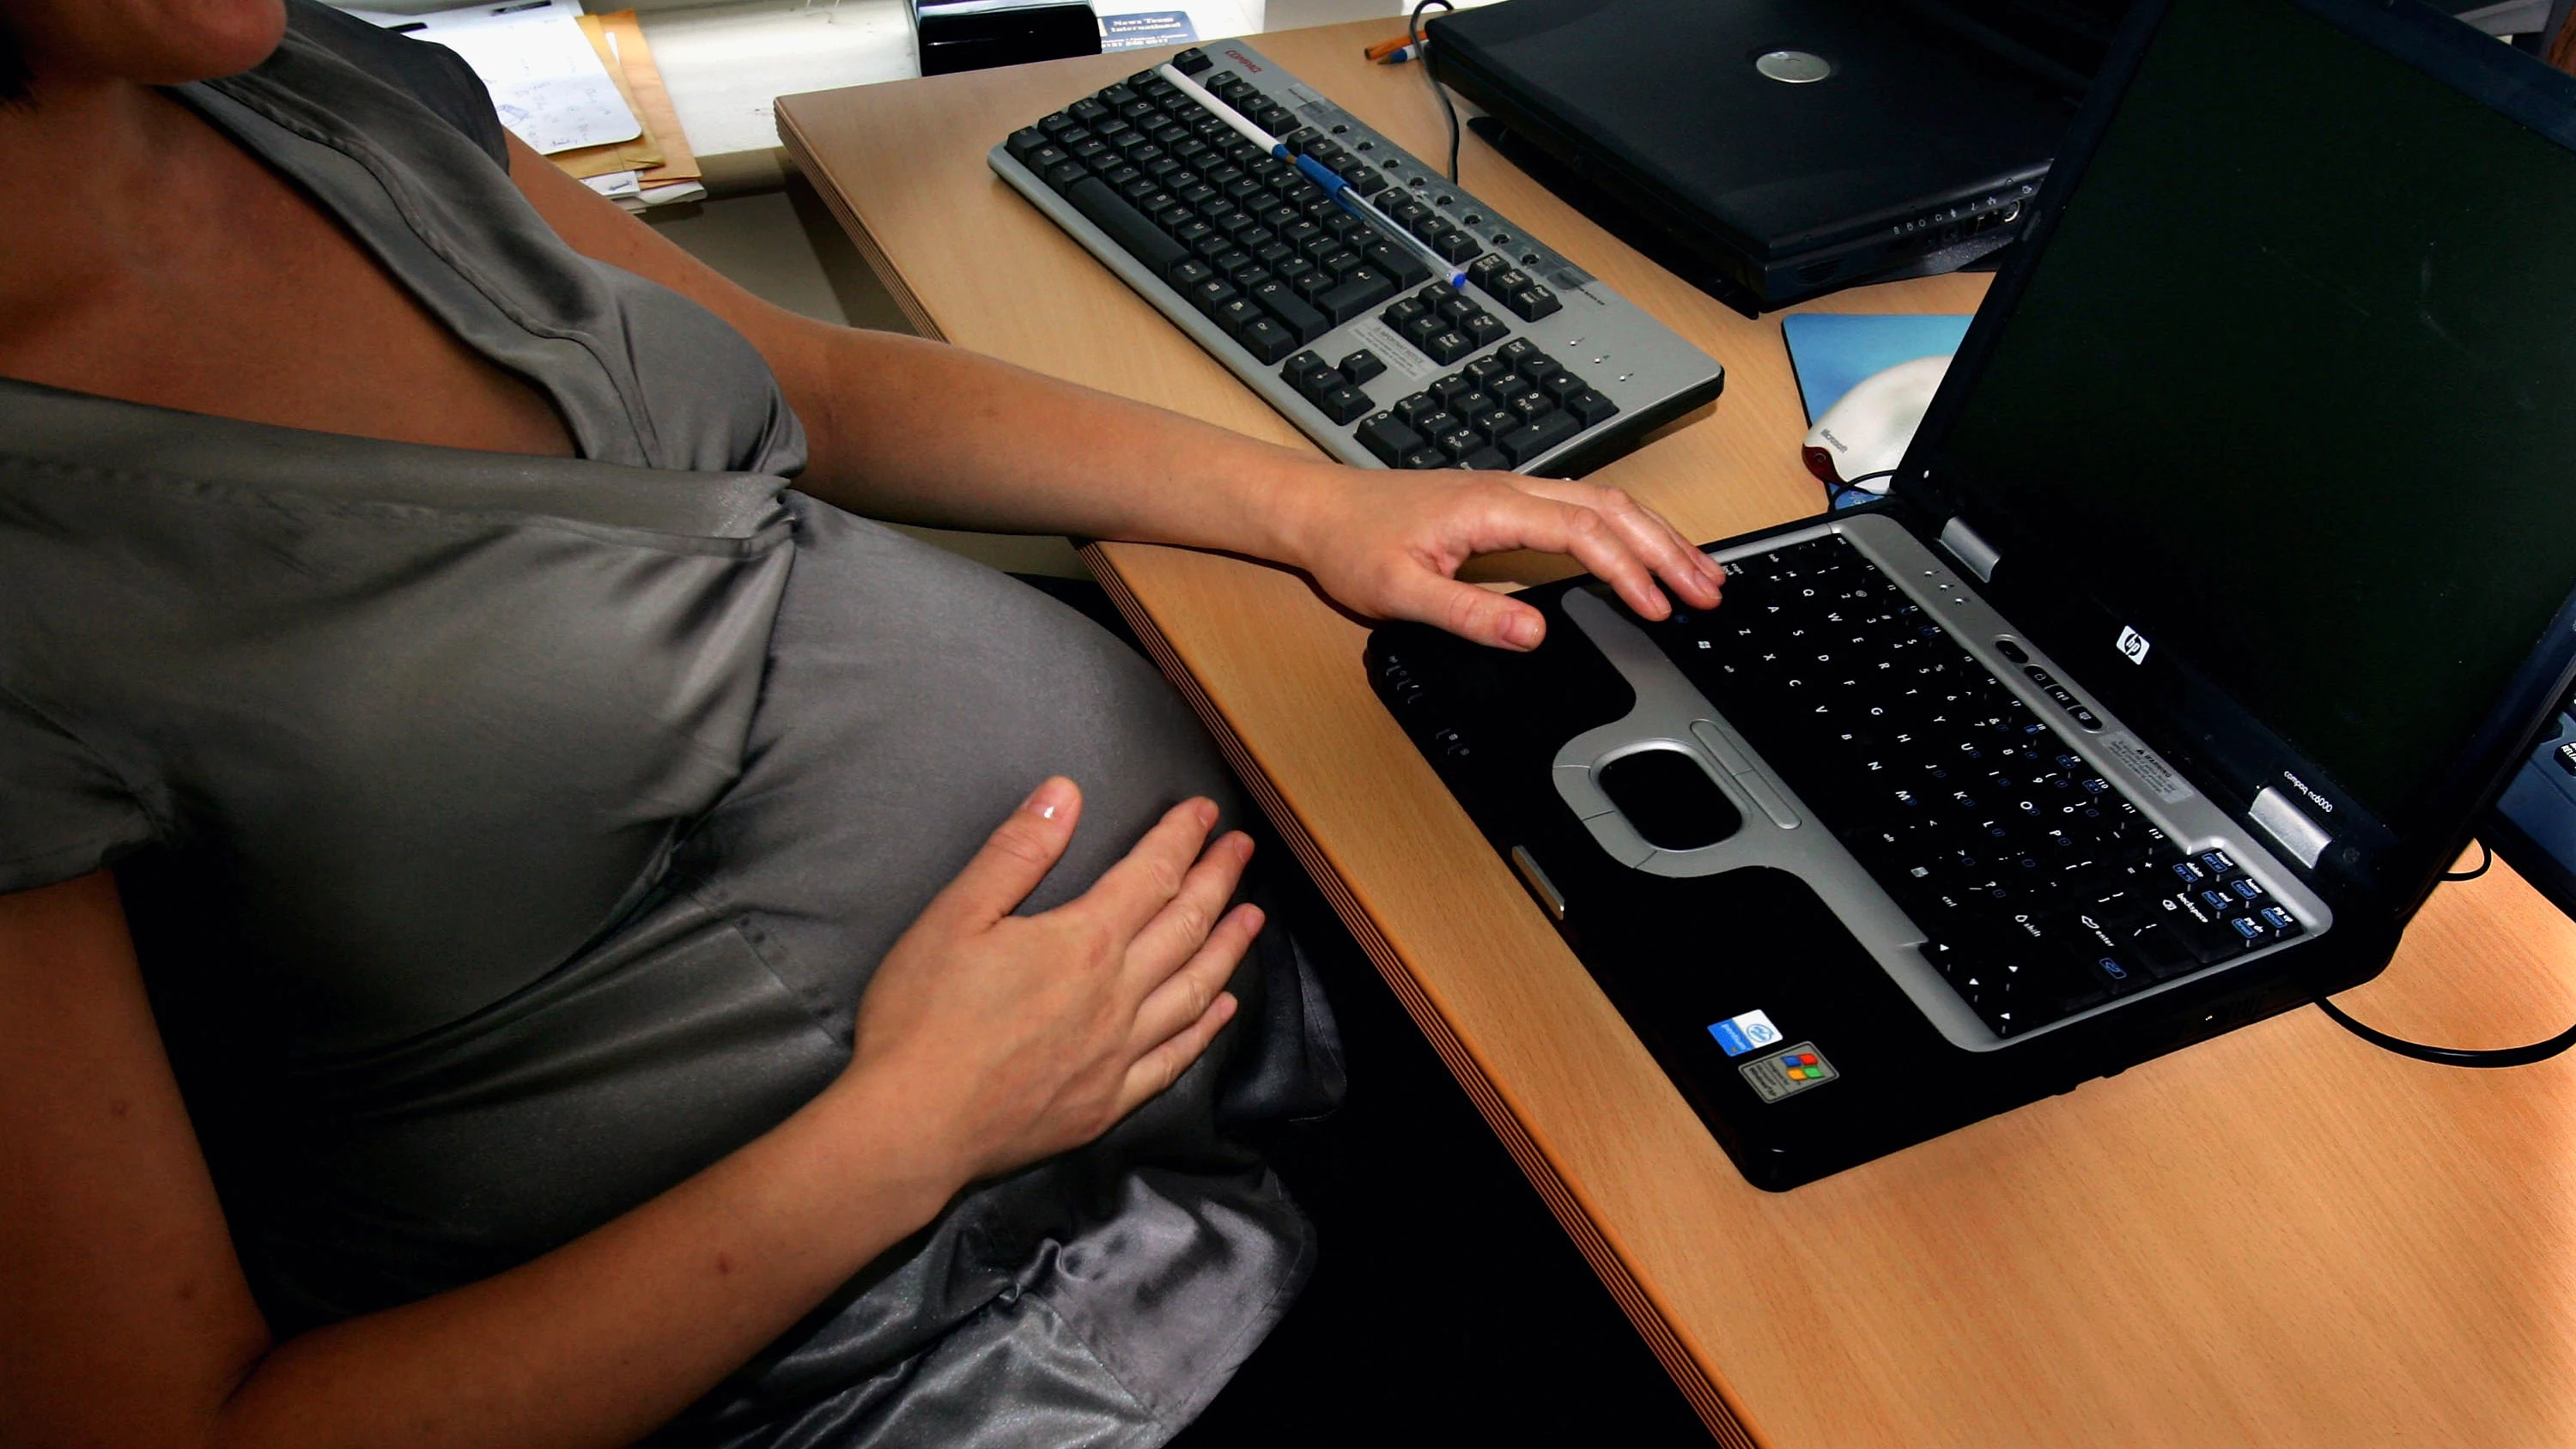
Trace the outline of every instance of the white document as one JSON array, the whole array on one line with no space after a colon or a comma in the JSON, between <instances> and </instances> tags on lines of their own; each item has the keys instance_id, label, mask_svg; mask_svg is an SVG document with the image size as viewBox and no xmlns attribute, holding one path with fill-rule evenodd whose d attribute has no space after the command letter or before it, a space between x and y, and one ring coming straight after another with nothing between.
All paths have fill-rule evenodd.
<instances>
[{"instance_id":1,"label":"white document","mask_svg":"<svg viewBox=\"0 0 2576 1449\"><path fill-rule=\"evenodd\" d=\"M468 63L489 89L503 125L541 154L636 139L644 131L579 26L580 0L489 0L479 4L415 15L359 10L350 12L377 24L449 47Z\"/></svg>"}]
</instances>

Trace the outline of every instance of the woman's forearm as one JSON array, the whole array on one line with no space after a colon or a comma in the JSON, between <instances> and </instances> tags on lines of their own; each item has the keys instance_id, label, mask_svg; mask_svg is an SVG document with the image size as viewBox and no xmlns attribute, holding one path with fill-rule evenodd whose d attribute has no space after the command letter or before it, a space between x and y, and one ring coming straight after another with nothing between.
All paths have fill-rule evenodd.
<instances>
[{"instance_id":1,"label":"woman's forearm","mask_svg":"<svg viewBox=\"0 0 2576 1449\"><path fill-rule=\"evenodd\" d=\"M429 1299L317 1330L271 1349L222 1406L209 1442L225 1446L507 1446L511 1449L586 1449L631 1443L684 1409L878 1254L930 1221L960 1183L958 1168L907 1133L904 1112L848 1077L775 1129L666 1193L565 1246L506 1273Z\"/></svg>"},{"instance_id":2,"label":"woman's forearm","mask_svg":"<svg viewBox=\"0 0 2576 1449\"><path fill-rule=\"evenodd\" d=\"M1265 443L1215 426L1048 377L957 348L881 333L817 327L798 343L823 353L823 361L787 371L788 378L868 379L867 386L820 385L790 400L809 426L815 457L799 486L851 510L904 522L1008 532L1042 532L1214 548L1295 562L1302 554L1308 508L1340 470L1311 453Z\"/></svg>"}]
</instances>

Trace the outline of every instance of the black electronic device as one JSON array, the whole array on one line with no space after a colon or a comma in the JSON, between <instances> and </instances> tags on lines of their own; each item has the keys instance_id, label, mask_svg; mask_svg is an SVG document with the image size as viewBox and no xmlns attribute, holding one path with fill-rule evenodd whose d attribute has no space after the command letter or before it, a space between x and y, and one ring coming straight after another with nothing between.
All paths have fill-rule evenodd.
<instances>
[{"instance_id":1,"label":"black electronic device","mask_svg":"<svg viewBox=\"0 0 2576 1449\"><path fill-rule=\"evenodd\" d=\"M2576 283L2557 242L2576 229L2576 82L2411 0L2148 0L2129 25L1883 502L1709 546L1732 575L1719 609L1644 621L1588 580L1528 590L1551 632L1532 655L1483 650L1416 625L1380 628L1366 654L1378 693L1752 1182L1784 1189L2344 989L2374 975L2550 718L2576 662L2576 415L2553 401L2576 391Z\"/></svg>"},{"instance_id":2,"label":"black electronic device","mask_svg":"<svg viewBox=\"0 0 2576 1449\"><path fill-rule=\"evenodd\" d=\"M908 0L907 7L916 39L921 74L936 75L1100 53L1101 36L1098 18L1088 0Z\"/></svg>"},{"instance_id":3,"label":"black electronic device","mask_svg":"<svg viewBox=\"0 0 2576 1449\"><path fill-rule=\"evenodd\" d=\"M2481 839L2566 915L2576 918L2576 699L2563 701L2549 727L2542 731L2479 831Z\"/></svg>"},{"instance_id":4,"label":"black electronic device","mask_svg":"<svg viewBox=\"0 0 2576 1449\"><path fill-rule=\"evenodd\" d=\"M1507 135L1487 134L1530 171L1587 209L1712 292L1748 310L1772 308L1863 281L1958 268L2009 242L2073 115L2082 50L2056 62L1954 7L1861 0L1516 0L1429 20L1431 72L1500 122Z\"/></svg>"}]
</instances>

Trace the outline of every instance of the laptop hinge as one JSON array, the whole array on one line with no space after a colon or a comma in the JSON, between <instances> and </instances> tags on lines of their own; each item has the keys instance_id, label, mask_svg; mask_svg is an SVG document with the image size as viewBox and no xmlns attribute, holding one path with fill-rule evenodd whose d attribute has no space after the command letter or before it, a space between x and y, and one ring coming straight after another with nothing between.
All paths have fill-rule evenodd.
<instances>
[{"instance_id":1,"label":"laptop hinge","mask_svg":"<svg viewBox=\"0 0 2576 1449\"><path fill-rule=\"evenodd\" d=\"M1946 522L1938 536L1940 544L1983 582L1991 582L1992 572L2000 560L1999 552L1967 526L1961 517L1953 516Z\"/></svg>"},{"instance_id":2,"label":"laptop hinge","mask_svg":"<svg viewBox=\"0 0 2576 1449\"><path fill-rule=\"evenodd\" d=\"M2271 835L2306 867L2314 869L2332 837L2289 801L2288 797L2272 787L2266 787L2259 791L2249 811L2249 817Z\"/></svg>"}]
</instances>

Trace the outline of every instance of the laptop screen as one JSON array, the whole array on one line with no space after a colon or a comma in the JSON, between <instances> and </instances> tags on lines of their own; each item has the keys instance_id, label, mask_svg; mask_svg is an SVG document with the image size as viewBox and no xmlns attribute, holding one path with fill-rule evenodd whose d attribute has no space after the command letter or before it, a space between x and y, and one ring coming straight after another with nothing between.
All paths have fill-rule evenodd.
<instances>
[{"instance_id":1,"label":"laptop screen","mask_svg":"<svg viewBox=\"0 0 2576 1449\"><path fill-rule=\"evenodd\" d=\"M2576 585L2576 154L2286 0L2176 0L1936 454L1948 484L2010 521L2019 548L2034 541L2148 646L2178 654L2371 813L2390 823L2417 814L2423 791L2456 763Z\"/></svg>"}]
</instances>

